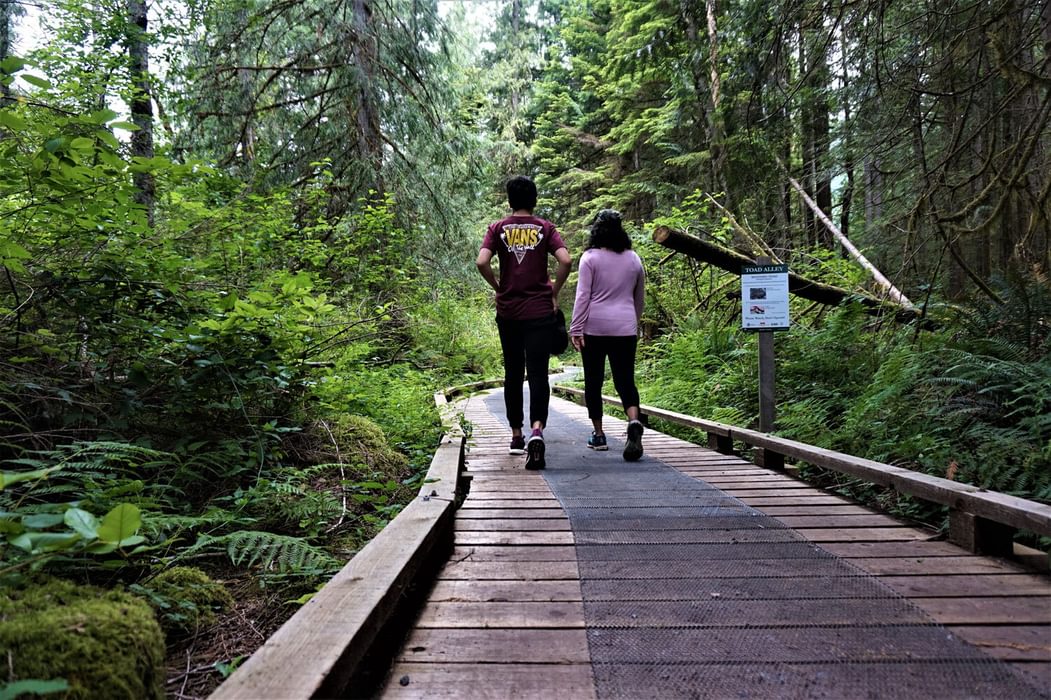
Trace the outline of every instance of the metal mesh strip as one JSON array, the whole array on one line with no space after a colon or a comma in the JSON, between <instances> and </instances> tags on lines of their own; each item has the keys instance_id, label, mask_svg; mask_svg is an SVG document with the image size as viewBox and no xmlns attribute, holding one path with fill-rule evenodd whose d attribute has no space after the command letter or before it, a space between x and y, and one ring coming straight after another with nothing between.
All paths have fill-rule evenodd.
<instances>
[{"instance_id":1,"label":"metal mesh strip","mask_svg":"<svg viewBox=\"0 0 1051 700\"><path fill-rule=\"evenodd\" d=\"M549 458L545 478L569 517L576 541L589 644L599 698L1010 698L1014 700L1047 697L1016 673L932 622L925 613L876 579L808 542L775 519L650 457L631 465L620 460L618 440L610 439L610 452L554 457L556 450L573 442L561 428L546 430ZM584 425L554 412L549 423L586 433Z\"/></svg>"}]
</instances>

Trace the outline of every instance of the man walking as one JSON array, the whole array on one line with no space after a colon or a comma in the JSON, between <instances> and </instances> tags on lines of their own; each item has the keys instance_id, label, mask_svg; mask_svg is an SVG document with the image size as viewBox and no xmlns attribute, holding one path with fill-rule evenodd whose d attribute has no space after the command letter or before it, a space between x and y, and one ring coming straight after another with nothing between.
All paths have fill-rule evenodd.
<instances>
[{"instance_id":1,"label":"man walking","mask_svg":"<svg viewBox=\"0 0 1051 700\"><path fill-rule=\"evenodd\" d=\"M537 188L530 178L518 176L508 181L506 188L511 215L489 225L476 261L479 272L496 293L497 322L504 363L504 392L506 415L512 434L509 450L511 454L527 454L526 469L543 469L545 465L545 448L542 432L547 422L550 391L547 374L554 314L558 307L557 297L569 274L573 262L554 224L533 215L537 199ZM527 441L523 433L523 382L527 373L530 395L529 418L532 431ZM554 255L558 264L554 283L549 279L547 255ZM491 265L493 254L499 258L500 277L498 282Z\"/></svg>"}]
</instances>

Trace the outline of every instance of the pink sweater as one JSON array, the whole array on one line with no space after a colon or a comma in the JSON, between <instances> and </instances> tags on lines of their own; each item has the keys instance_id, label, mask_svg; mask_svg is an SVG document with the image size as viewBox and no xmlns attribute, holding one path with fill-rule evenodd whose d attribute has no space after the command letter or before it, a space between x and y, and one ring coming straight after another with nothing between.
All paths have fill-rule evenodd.
<instances>
[{"instance_id":1,"label":"pink sweater","mask_svg":"<svg viewBox=\"0 0 1051 700\"><path fill-rule=\"evenodd\" d=\"M580 258L579 274L572 320L569 335L630 336L637 334L639 321L643 312L645 275L641 260L634 251L628 250L619 253L601 248L586 250Z\"/></svg>"}]
</instances>

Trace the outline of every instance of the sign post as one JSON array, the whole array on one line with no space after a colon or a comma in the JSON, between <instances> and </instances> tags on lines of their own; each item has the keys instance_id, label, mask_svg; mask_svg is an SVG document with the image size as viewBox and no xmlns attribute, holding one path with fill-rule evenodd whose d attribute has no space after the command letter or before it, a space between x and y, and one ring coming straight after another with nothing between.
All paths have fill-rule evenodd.
<instances>
[{"instance_id":1,"label":"sign post","mask_svg":"<svg viewBox=\"0 0 1051 700\"><path fill-rule=\"evenodd\" d=\"M742 267L742 329L758 331L759 359L759 431L773 432L776 419L774 330L789 330L788 275L788 266L784 264L771 264L770 258L764 256L757 258L756 265ZM783 456L761 448L756 450L756 463L760 466L781 469L784 465Z\"/></svg>"}]
</instances>

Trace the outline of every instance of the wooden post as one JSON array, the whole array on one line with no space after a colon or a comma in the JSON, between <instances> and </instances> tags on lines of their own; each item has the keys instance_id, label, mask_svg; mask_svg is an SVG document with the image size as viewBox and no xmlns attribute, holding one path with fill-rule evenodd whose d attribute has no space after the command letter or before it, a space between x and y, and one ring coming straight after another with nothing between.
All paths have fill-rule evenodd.
<instances>
[{"instance_id":1,"label":"wooden post","mask_svg":"<svg viewBox=\"0 0 1051 700\"><path fill-rule=\"evenodd\" d=\"M989 520L955 508L949 508L949 541L962 547L971 552L997 556L1010 556L1013 551L1013 539L1015 528Z\"/></svg>"},{"instance_id":2,"label":"wooden post","mask_svg":"<svg viewBox=\"0 0 1051 700\"><path fill-rule=\"evenodd\" d=\"M774 432L776 418L774 330L759 330L758 334L759 358L759 431L766 433ZM784 469L784 456L762 448L757 448L755 457L756 465L774 469ZM773 262L768 256L759 256L756 260L757 265L767 265Z\"/></svg>"},{"instance_id":3,"label":"wooden post","mask_svg":"<svg viewBox=\"0 0 1051 700\"><path fill-rule=\"evenodd\" d=\"M712 432L707 432L708 447L722 454L730 455L734 455L733 441L731 437Z\"/></svg>"}]
</instances>

